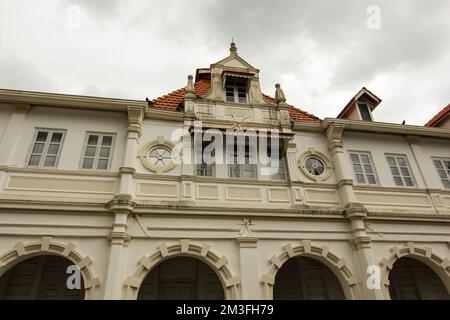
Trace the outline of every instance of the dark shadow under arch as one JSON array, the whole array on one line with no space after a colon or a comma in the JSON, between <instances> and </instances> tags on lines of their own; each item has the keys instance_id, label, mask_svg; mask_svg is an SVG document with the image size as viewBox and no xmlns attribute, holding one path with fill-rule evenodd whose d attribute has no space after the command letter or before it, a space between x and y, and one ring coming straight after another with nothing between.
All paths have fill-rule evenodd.
<instances>
[{"instance_id":1,"label":"dark shadow under arch","mask_svg":"<svg viewBox=\"0 0 450 320\"><path fill-rule=\"evenodd\" d=\"M441 279L435 271L424 263L412 257L403 257L395 261L392 269L389 273L389 293L392 300L446 300L450 299L450 295Z\"/></svg>"},{"instance_id":2,"label":"dark shadow under arch","mask_svg":"<svg viewBox=\"0 0 450 320\"><path fill-rule=\"evenodd\" d=\"M176 300L180 299L187 300L201 300L218 299L223 300L225 297L224 288L216 272L206 263L194 257L182 256L176 256L164 260L159 263L148 273L140 286L137 299L140 300L166 300L164 299Z\"/></svg>"},{"instance_id":3,"label":"dark shadow under arch","mask_svg":"<svg viewBox=\"0 0 450 320\"><path fill-rule=\"evenodd\" d=\"M305 256L298 256L289 259L283 264L276 274L273 290L273 299L292 300L290 299L301 300L344 300L345 296L340 283L335 274L323 263L316 259Z\"/></svg>"},{"instance_id":4,"label":"dark shadow under arch","mask_svg":"<svg viewBox=\"0 0 450 320\"><path fill-rule=\"evenodd\" d=\"M70 290L67 285L67 279L72 275L67 273L67 268L75 264L68 259L58 255L46 254L44 255L37 255L29 257L11 266L5 273L0 276L0 300L83 300L85 297L84 280L80 272L80 288Z\"/></svg>"}]
</instances>

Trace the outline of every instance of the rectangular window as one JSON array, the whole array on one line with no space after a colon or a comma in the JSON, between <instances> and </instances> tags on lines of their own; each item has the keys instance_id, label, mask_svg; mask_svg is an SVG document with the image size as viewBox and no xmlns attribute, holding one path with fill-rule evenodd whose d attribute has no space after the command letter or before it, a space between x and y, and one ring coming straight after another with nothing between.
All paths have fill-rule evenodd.
<instances>
[{"instance_id":1,"label":"rectangular window","mask_svg":"<svg viewBox=\"0 0 450 320\"><path fill-rule=\"evenodd\" d=\"M59 157L64 137L65 131L61 130L43 129L37 129L34 140L33 145L27 165L27 166L32 167L41 167L52 168L56 167Z\"/></svg>"},{"instance_id":2,"label":"rectangular window","mask_svg":"<svg viewBox=\"0 0 450 320\"><path fill-rule=\"evenodd\" d=\"M211 164L207 164L204 160L203 157L203 153L205 149L211 142L207 141L209 142L203 142L202 148L201 153L202 151L202 163L200 164L196 164L196 175L198 176L213 177L215 176L215 163ZM212 157L215 157L215 149L211 154Z\"/></svg>"},{"instance_id":3,"label":"rectangular window","mask_svg":"<svg viewBox=\"0 0 450 320\"><path fill-rule=\"evenodd\" d=\"M234 146L234 154L233 163L228 165L229 167L229 178L250 179L257 179L257 164L255 163L256 159L253 159L254 156L250 150L250 146L247 142L244 148L243 144L242 146L244 153L244 159L243 163L239 163L238 152L243 152L240 149L237 143Z\"/></svg>"},{"instance_id":4,"label":"rectangular window","mask_svg":"<svg viewBox=\"0 0 450 320\"><path fill-rule=\"evenodd\" d=\"M89 133L87 136L82 164L82 169L93 170L108 170L112 156L112 151L114 135L109 134L93 133Z\"/></svg>"},{"instance_id":5,"label":"rectangular window","mask_svg":"<svg viewBox=\"0 0 450 320\"><path fill-rule=\"evenodd\" d=\"M374 167L371 156L369 152L350 152L350 157L357 184L376 185L377 183Z\"/></svg>"},{"instance_id":6,"label":"rectangular window","mask_svg":"<svg viewBox=\"0 0 450 320\"><path fill-rule=\"evenodd\" d=\"M361 115L362 120L367 121L372 121L372 118L369 109L368 105L365 103L358 103L358 108Z\"/></svg>"},{"instance_id":7,"label":"rectangular window","mask_svg":"<svg viewBox=\"0 0 450 320\"><path fill-rule=\"evenodd\" d=\"M439 159L433 158L433 162L443 185L445 189L450 189L450 159Z\"/></svg>"},{"instance_id":8,"label":"rectangular window","mask_svg":"<svg viewBox=\"0 0 450 320\"><path fill-rule=\"evenodd\" d=\"M247 82L248 81L239 79L227 78L225 84L225 99L227 102L242 103L247 103Z\"/></svg>"},{"instance_id":9,"label":"rectangular window","mask_svg":"<svg viewBox=\"0 0 450 320\"><path fill-rule=\"evenodd\" d=\"M415 185L413 177L406 155L400 155L386 154L386 158L396 186L409 186L411 187Z\"/></svg>"}]
</instances>

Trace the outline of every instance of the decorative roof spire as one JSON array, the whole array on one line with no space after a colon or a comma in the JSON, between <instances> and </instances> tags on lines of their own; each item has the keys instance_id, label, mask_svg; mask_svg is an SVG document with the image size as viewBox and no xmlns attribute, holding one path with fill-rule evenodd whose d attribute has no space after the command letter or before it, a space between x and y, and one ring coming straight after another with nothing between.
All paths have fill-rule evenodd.
<instances>
[{"instance_id":1,"label":"decorative roof spire","mask_svg":"<svg viewBox=\"0 0 450 320\"><path fill-rule=\"evenodd\" d=\"M193 80L193 76L189 74L187 84L185 88L186 90L186 97L189 98L195 98L195 90Z\"/></svg>"},{"instance_id":2,"label":"decorative roof spire","mask_svg":"<svg viewBox=\"0 0 450 320\"><path fill-rule=\"evenodd\" d=\"M279 83L278 83L274 86L276 87L275 98L277 102L277 103L282 104L286 103L286 98L282 89Z\"/></svg>"},{"instance_id":3,"label":"decorative roof spire","mask_svg":"<svg viewBox=\"0 0 450 320\"><path fill-rule=\"evenodd\" d=\"M235 42L234 44L234 40L233 38L230 46L230 51L231 55L237 55L237 48Z\"/></svg>"}]
</instances>

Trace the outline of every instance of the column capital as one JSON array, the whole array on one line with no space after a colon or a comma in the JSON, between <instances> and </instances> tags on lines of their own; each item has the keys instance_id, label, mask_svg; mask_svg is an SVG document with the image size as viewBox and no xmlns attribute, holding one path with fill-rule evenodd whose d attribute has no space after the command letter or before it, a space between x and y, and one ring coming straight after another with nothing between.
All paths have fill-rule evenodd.
<instances>
[{"instance_id":1,"label":"column capital","mask_svg":"<svg viewBox=\"0 0 450 320\"><path fill-rule=\"evenodd\" d=\"M131 239L130 235L126 232L115 231L111 231L108 235L107 238L110 242L111 245L118 245L127 246L128 244Z\"/></svg>"},{"instance_id":2,"label":"column capital","mask_svg":"<svg viewBox=\"0 0 450 320\"><path fill-rule=\"evenodd\" d=\"M239 247L242 248L257 248L257 243L259 239L260 238L252 237L238 237L236 239L239 244Z\"/></svg>"},{"instance_id":3,"label":"column capital","mask_svg":"<svg viewBox=\"0 0 450 320\"><path fill-rule=\"evenodd\" d=\"M138 138L141 136L142 132L141 125L144 118L145 111L145 107L143 106L129 106L127 107L128 117L128 133L136 133Z\"/></svg>"},{"instance_id":4,"label":"column capital","mask_svg":"<svg viewBox=\"0 0 450 320\"><path fill-rule=\"evenodd\" d=\"M108 202L108 208L115 213L129 213L133 212L136 205L136 204L132 199L132 195L128 194L115 194L112 200Z\"/></svg>"},{"instance_id":5,"label":"column capital","mask_svg":"<svg viewBox=\"0 0 450 320\"><path fill-rule=\"evenodd\" d=\"M367 217L368 211L363 204L355 202L349 202L344 208L344 214L345 218L352 220L356 219L363 220Z\"/></svg>"}]
</instances>

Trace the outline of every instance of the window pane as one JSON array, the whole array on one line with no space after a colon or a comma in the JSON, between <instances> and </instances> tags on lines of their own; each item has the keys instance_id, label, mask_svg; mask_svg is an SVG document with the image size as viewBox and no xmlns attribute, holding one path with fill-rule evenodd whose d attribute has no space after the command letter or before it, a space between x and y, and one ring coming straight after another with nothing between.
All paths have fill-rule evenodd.
<instances>
[{"instance_id":1,"label":"window pane","mask_svg":"<svg viewBox=\"0 0 450 320\"><path fill-rule=\"evenodd\" d=\"M89 135L88 141L88 145L97 145L98 141L98 137L99 139L98 135Z\"/></svg>"},{"instance_id":2,"label":"window pane","mask_svg":"<svg viewBox=\"0 0 450 320\"><path fill-rule=\"evenodd\" d=\"M392 171L393 176L397 176L401 174L400 173L397 167L390 167L391 169L391 173Z\"/></svg>"},{"instance_id":3,"label":"window pane","mask_svg":"<svg viewBox=\"0 0 450 320\"><path fill-rule=\"evenodd\" d=\"M90 157L94 157L96 152L96 147L91 147L89 145L86 149L86 151L85 156Z\"/></svg>"},{"instance_id":4,"label":"window pane","mask_svg":"<svg viewBox=\"0 0 450 320\"><path fill-rule=\"evenodd\" d=\"M111 146L112 144L112 136L103 136L102 143L103 146Z\"/></svg>"},{"instance_id":5,"label":"window pane","mask_svg":"<svg viewBox=\"0 0 450 320\"><path fill-rule=\"evenodd\" d=\"M56 132L52 134L51 142L58 143L60 143L62 140L62 135L64 135L60 132Z\"/></svg>"},{"instance_id":6,"label":"window pane","mask_svg":"<svg viewBox=\"0 0 450 320\"><path fill-rule=\"evenodd\" d=\"M358 183L365 183L365 180L363 175L361 174L356 174L356 178Z\"/></svg>"},{"instance_id":7,"label":"window pane","mask_svg":"<svg viewBox=\"0 0 450 320\"><path fill-rule=\"evenodd\" d=\"M358 107L360 111L362 119L363 120L367 121L371 121L372 120L370 114L368 107L366 104L359 104L358 102Z\"/></svg>"},{"instance_id":8,"label":"window pane","mask_svg":"<svg viewBox=\"0 0 450 320\"><path fill-rule=\"evenodd\" d=\"M443 168L441 162L437 160L435 160L433 161L436 167L436 168L441 169Z\"/></svg>"},{"instance_id":9,"label":"window pane","mask_svg":"<svg viewBox=\"0 0 450 320\"><path fill-rule=\"evenodd\" d=\"M398 186L402 186L403 184L403 182L401 178L397 176L398 177L394 177L395 184Z\"/></svg>"},{"instance_id":10,"label":"window pane","mask_svg":"<svg viewBox=\"0 0 450 320\"><path fill-rule=\"evenodd\" d=\"M388 162L390 166L396 166L396 165L395 161L393 157L387 157Z\"/></svg>"},{"instance_id":11,"label":"window pane","mask_svg":"<svg viewBox=\"0 0 450 320\"><path fill-rule=\"evenodd\" d=\"M56 163L56 156L46 156L45 158L44 165L42 166L47 167L54 167Z\"/></svg>"},{"instance_id":12,"label":"window pane","mask_svg":"<svg viewBox=\"0 0 450 320\"><path fill-rule=\"evenodd\" d=\"M35 144L33 148L32 153L37 154L42 154L44 147L45 144L43 143L35 143Z\"/></svg>"},{"instance_id":13,"label":"window pane","mask_svg":"<svg viewBox=\"0 0 450 320\"><path fill-rule=\"evenodd\" d=\"M110 150L110 148L108 147L101 147L100 151L100 155L99 156L103 158L109 158ZM170 154L166 155L169 156L170 156Z\"/></svg>"},{"instance_id":14,"label":"window pane","mask_svg":"<svg viewBox=\"0 0 450 320\"><path fill-rule=\"evenodd\" d=\"M350 156L353 163L359 163L359 158L357 154L351 154Z\"/></svg>"},{"instance_id":15,"label":"window pane","mask_svg":"<svg viewBox=\"0 0 450 320\"><path fill-rule=\"evenodd\" d=\"M369 184L376 184L375 176L373 175L367 175L367 179Z\"/></svg>"},{"instance_id":16,"label":"window pane","mask_svg":"<svg viewBox=\"0 0 450 320\"><path fill-rule=\"evenodd\" d=\"M447 169L450 169L450 161L443 161L444 165Z\"/></svg>"},{"instance_id":17,"label":"window pane","mask_svg":"<svg viewBox=\"0 0 450 320\"><path fill-rule=\"evenodd\" d=\"M57 155L58 153L59 148L59 144L50 144L48 149L47 154L52 155Z\"/></svg>"},{"instance_id":18,"label":"window pane","mask_svg":"<svg viewBox=\"0 0 450 320\"><path fill-rule=\"evenodd\" d=\"M41 157L40 155L32 155L30 158L29 164L27 165L32 166L39 166L39 164Z\"/></svg>"},{"instance_id":19,"label":"window pane","mask_svg":"<svg viewBox=\"0 0 450 320\"><path fill-rule=\"evenodd\" d=\"M93 164L94 160L93 158L85 158L83 162L82 167L84 169L91 169L93 168Z\"/></svg>"},{"instance_id":20,"label":"window pane","mask_svg":"<svg viewBox=\"0 0 450 320\"><path fill-rule=\"evenodd\" d=\"M230 166L230 176L233 178L239 178L241 176L240 173L241 169L240 171L240 165L238 164L233 164L231 165Z\"/></svg>"},{"instance_id":21,"label":"window pane","mask_svg":"<svg viewBox=\"0 0 450 320\"><path fill-rule=\"evenodd\" d=\"M442 180L445 188L448 189L450 189L450 181L448 180Z\"/></svg>"},{"instance_id":22,"label":"window pane","mask_svg":"<svg viewBox=\"0 0 450 320\"><path fill-rule=\"evenodd\" d=\"M397 159L399 166L406 166L406 163L404 159L402 158L397 158Z\"/></svg>"},{"instance_id":23,"label":"window pane","mask_svg":"<svg viewBox=\"0 0 450 320\"><path fill-rule=\"evenodd\" d=\"M443 170L438 170L438 175L439 173L440 178L447 178L446 175L445 171Z\"/></svg>"},{"instance_id":24,"label":"window pane","mask_svg":"<svg viewBox=\"0 0 450 320\"><path fill-rule=\"evenodd\" d=\"M410 176L410 175L409 171L407 167L402 167L400 168L403 176Z\"/></svg>"},{"instance_id":25,"label":"window pane","mask_svg":"<svg viewBox=\"0 0 450 320\"><path fill-rule=\"evenodd\" d=\"M48 133L43 131L39 131L36 138L36 141L45 142L47 138L48 134Z\"/></svg>"},{"instance_id":26,"label":"window pane","mask_svg":"<svg viewBox=\"0 0 450 320\"><path fill-rule=\"evenodd\" d=\"M357 164L354 164L353 166L356 173L362 173L362 169L361 165Z\"/></svg>"},{"instance_id":27,"label":"window pane","mask_svg":"<svg viewBox=\"0 0 450 320\"><path fill-rule=\"evenodd\" d=\"M100 159L99 161L98 159L97 169L102 170L106 170L108 166L108 160L106 159Z\"/></svg>"},{"instance_id":28,"label":"window pane","mask_svg":"<svg viewBox=\"0 0 450 320\"><path fill-rule=\"evenodd\" d=\"M368 155L362 154L360 155L362 163L365 164L370 164L369 157Z\"/></svg>"},{"instance_id":29,"label":"window pane","mask_svg":"<svg viewBox=\"0 0 450 320\"><path fill-rule=\"evenodd\" d=\"M414 184L411 178L409 177L405 177L404 180L405 180L405 184L408 186L413 186Z\"/></svg>"},{"instance_id":30,"label":"window pane","mask_svg":"<svg viewBox=\"0 0 450 320\"><path fill-rule=\"evenodd\" d=\"M364 169L366 173L372 174L373 172L371 165L364 165Z\"/></svg>"}]
</instances>

